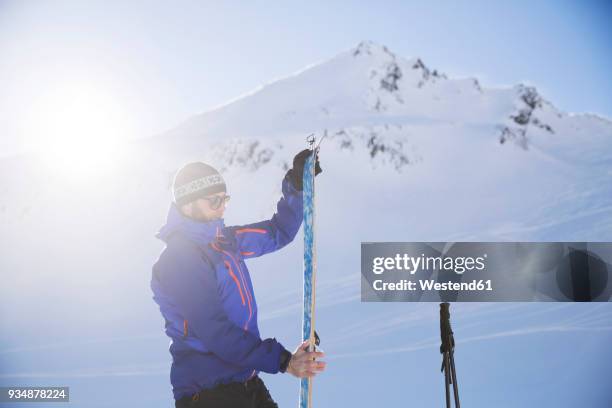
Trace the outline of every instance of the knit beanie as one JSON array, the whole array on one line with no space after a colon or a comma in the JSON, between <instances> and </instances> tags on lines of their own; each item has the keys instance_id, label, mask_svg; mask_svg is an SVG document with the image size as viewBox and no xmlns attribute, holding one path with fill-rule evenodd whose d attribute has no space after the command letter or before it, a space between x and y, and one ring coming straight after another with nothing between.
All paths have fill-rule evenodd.
<instances>
[{"instance_id":1,"label":"knit beanie","mask_svg":"<svg viewBox=\"0 0 612 408\"><path fill-rule=\"evenodd\" d=\"M173 188L174 202L180 207L195 200L220 192L226 192L226 185L222 177L216 169L202 162L193 162L187 164L176 173L173 184Z\"/></svg>"}]
</instances>

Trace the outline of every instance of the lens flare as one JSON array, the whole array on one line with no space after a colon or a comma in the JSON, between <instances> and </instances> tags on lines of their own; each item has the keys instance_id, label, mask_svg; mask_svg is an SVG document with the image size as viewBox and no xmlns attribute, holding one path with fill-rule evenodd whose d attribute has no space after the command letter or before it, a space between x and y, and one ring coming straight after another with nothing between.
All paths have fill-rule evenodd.
<instances>
[{"instance_id":1,"label":"lens flare","mask_svg":"<svg viewBox=\"0 0 612 408\"><path fill-rule=\"evenodd\" d=\"M96 175L103 175L113 171L124 150L129 133L125 110L121 109L119 101L102 87L87 83L76 83L55 88L42 96L37 102L33 110L33 125L37 142L35 149L51 171L60 173L64 176L79 179Z\"/></svg>"}]
</instances>

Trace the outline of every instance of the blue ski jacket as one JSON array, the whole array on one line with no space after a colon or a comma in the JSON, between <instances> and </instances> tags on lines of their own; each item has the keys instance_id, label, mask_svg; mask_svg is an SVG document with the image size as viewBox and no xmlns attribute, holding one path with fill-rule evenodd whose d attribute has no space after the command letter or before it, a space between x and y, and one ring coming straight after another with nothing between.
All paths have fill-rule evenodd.
<instances>
[{"instance_id":1,"label":"blue ski jacket","mask_svg":"<svg viewBox=\"0 0 612 408\"><path fill-rule=\"evenodd\" d=\"M283 195L277 205L277 210L270 220L247 225L226 227L223 219L201 222L183 216L175 205L171 205L166 223L156 235L167 244L153 267L151 289L165 321L165 332L171 338L170 351L173 360L170 375L174 396L176 400L222 383L243 382L260 372L278 373L280 365L280 355L285 348L273 338L261 340L257 323L257 306L249 272L244 260L278 250L293 240L299 229L303 218L302 192L295 189L286 176L282 183Z\"/></svg>"}]
</instances>

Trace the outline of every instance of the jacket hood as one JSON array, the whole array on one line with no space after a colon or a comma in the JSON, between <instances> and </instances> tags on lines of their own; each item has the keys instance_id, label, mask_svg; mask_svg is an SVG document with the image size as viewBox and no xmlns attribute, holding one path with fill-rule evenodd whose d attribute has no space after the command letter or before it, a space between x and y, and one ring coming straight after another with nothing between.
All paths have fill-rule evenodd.
<instances>
[{"instance_id":1,"label":"jacket hood","mask_svg":"<svg viewBox=\"0 0 612 408\"><path fill-rule=\"evenodd\" d=\"M157 233L156 237L167 243L173 234L179 233L196 242L202 244L207 244L212 241L214 241L217 236L221 235L221 231L224 227L224 218L208 221L197 221L185 216L180 212L175 203L172 203L169 209L166 222Z\"/></svg>"}]
</instances>

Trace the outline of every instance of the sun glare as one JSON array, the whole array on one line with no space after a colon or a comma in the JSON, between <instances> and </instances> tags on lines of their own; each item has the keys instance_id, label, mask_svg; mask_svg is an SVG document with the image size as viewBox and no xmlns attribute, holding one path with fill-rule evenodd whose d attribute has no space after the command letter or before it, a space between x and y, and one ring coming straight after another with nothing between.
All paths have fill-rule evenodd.
<instances>
[{"instance_id":1,"label":"sun glare","mask_svg":"<svg viewBox=\"0 0 612 408\"><path fill-rule=\"evenodd\" d=\"M68 176L79 178L105 174L113 170L125 147L129 132L127 128L126 112L120 108L119 101L101 87L90 84L71 84L66 86L58 87L44 95L35 107L33 120L35 124L37 140L36 150L52 170L63 173Z\"/></svg>"}]
</instances>

